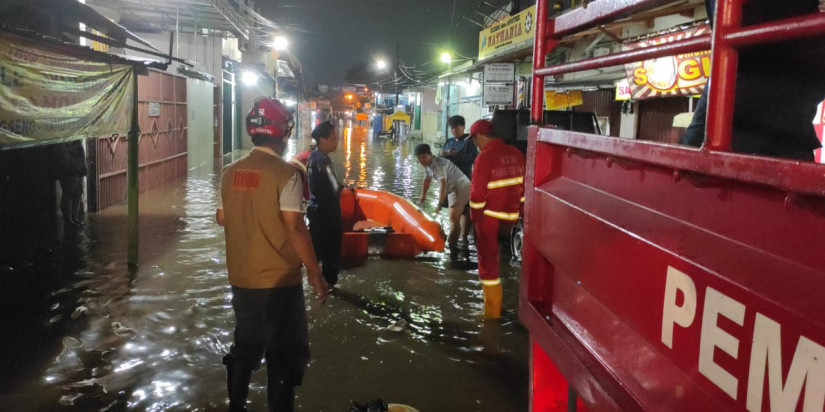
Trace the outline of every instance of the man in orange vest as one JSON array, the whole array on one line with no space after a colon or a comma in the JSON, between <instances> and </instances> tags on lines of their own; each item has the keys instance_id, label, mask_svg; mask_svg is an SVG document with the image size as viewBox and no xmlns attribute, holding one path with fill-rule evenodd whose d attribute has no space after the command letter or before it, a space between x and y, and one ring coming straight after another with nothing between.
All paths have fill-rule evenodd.
<instances>
[{"instance_id":1,"label":"man in orange vest","mask_svg":"<svg viewBox=\"0 0 825 412\"><path fill-rule=\"evenodd\" d=\"M217 222L225 227L226 259L229 282L232 288L232 307L235 314L234 343L222 361L227 367L227 385L230 411L245 411L251 376L260 366L262 357L266 358L268 384L267 397L270 411L294 411L294 386L300 385L309 360L308 329L302 283L302 263L306 268L306 277L322 303L329 293L329 286L324 279L312 248L310 236L304 221L305 204L300 176L295 168L281 158L294 123L291 113L279 100L264 97L256 101L246 118L247 130L255 146L247 155L225 167L221 181L221 206L217 211Z\"/></svg>"},{"instance_id":2,"label":"man in orange vest","mask_svg":"<svg viewBox=\"0 0 825 412\"><path fill-rule=\"evenodd\" d=\"M499 276L499 251L498 236L501 225L510 225L518 221L524 197L524 189L525 157L516 147L506 144L495 136L492 123L487 120L477 120L470 129L470 137L478 147L480 151L473 164L470 198L471 217L476 229L475 239L479 266L479 276L482 284L484 300L484 317L489 318L499 318L501 312L502 288Z\"/></svg>"}]
</instances>

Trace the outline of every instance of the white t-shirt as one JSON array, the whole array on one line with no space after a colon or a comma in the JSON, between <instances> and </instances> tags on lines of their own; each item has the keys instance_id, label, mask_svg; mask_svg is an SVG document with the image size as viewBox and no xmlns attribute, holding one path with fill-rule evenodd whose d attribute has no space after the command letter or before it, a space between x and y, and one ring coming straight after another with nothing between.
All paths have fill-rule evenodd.
<instances>
[{"instance_id":1,"label":"white t-shirt","mask_svg":"<svg viewBox=\"0 0 825 412\"><path fill-rule=\"evenodd\" d=\"M298 172L296 171L287 182L279 196L280 211L288 211L302 213L306 213L307 203L303 194L303 184Z\"/></svg>"},{"instance_id":2,"label":"white t-shirt","mask_svg":"<svg viewBox=\"0 0 825 412\"><path fill-rule=\"evenodd\" d=\"M434 156L431 164L425 168L426 176L438 181L442 179L446 179L446 189L447 193L451 193L470 188L470 181L462 171L450 160L440 157Z\"/></svg>"},{"instance_id":3,"label":"white t-shirt","mask_svg":"<svg viewBox=\"0 0 825 412\"><path fill-rule=\"evenodd\" d=\"M279 206L281 211L288 211L302 213L306 213L307 205L303 195L303 184L299 172L296 170L289 179L280 194L279 199ZM252 150L260 151L268 154L280 159L281 157L270 148L262 146L255 146Z\"/></svg>"}]
</instances>

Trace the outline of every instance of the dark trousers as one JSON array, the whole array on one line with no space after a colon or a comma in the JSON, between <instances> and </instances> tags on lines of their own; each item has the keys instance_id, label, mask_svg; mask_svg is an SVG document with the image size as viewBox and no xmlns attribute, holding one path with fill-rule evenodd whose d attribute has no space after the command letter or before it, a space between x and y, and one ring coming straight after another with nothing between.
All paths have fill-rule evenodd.
<instances>
[{"instance_id":1,"label":"dark trousers","mask_svg":"<svg viewBox=\"0 0 825 412\"><path fill-rule=\"evenodd\" d=\"M250 372L260 367L262 357L266 358L268 383L268 402L271 410L288 410L277 406L292 402L292 387L301 384L304 372L309 360L308 329L302 285L265 289L249 289L233 287L232 304L236 320L233 345L230 351L230 356L235 368ZM282 399L284 393L288 394L288 399Z\"/></svg>"},{"instance_id":2,"label":"dark trousers","mask_svg":"<svg viewBox=\"0 0 825 412\"><path fill-rule=\"evenodd\" d=\"M322 266L322 273L328 284L333 287L338 281L338 277L340 270L342 239L343 235L340 210L324 211L321 209L313 208L307 211L307 216L309 220L309 228L314 251Z\"/></svg>"}]
</instances>

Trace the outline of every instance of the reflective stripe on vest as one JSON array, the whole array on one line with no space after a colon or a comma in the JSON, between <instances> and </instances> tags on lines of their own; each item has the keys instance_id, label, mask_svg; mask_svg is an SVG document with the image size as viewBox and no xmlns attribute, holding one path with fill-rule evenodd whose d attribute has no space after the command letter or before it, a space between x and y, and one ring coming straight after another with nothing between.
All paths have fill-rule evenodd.
<instances>
[{"instance_id":1,"label":"reflective stripe on vest","mask_svg":"<svg viewBox=\"0 0 825 412\"><path fill-rule=\"evenodd\" d=\"M490 210L486 210L482 213L485 215L496 218L501 220L514 221L518 220L520 214L517 212L513 213L503 212L499 212Z\"/></svg>"},{"instance_id":2,"label":"reflective stripe on vest","mask_svg":"<svg viewBox=\"0 0 825 412\"><path fill-rule=\"evenodd\" d=\"M523 175L518 177L510 178L493 181L488 182L487 187L489 189L499 188L504 187L522 184L523 182Z\"/></svg>"},{"instance_id":3,"label":"reflective stripe on vest","mask_svg":"<svg viewBox=\"0 0 825 412\"><path fill-rule=\"evenodd\" d=\"M472 202L472 200L469 204L472 209L481 209L485 207L486 205L486 201L484 202Z\"/></svg>"},{"instance_id":4,"label":"reflective stripe on vest","mask_svg":"<svg viewBox=\"0 0 825 412\"><path fill-rule=\"evenodd\" d=\"M500 285L501 283L500 277L495 279L480 279L483 286L493 286Z\"/></svg>"},{"instance_id":5,"label":"reflective stripe on vest","mask_svg":"<svg viewBox=\"0 0 825 412\"><path fill-rule=\"evenodd\" d=\"M520 199L520 202L523 203L525 202L525 198L523 195Z\"/></svg>"}]
</instances>

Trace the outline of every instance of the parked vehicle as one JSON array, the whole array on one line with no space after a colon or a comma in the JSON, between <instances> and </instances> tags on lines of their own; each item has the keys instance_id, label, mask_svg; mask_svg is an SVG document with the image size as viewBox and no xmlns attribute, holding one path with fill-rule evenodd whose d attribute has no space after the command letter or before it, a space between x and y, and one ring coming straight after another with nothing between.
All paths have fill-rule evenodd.
<instances>
[{"instance_id":1,"label":"parked vehicle","mask_svg":"<svg viewBox=\"0 0 825 412\"><path fill-rule=\"evenodd\" d=\"M825 260L821 247L825 234L825 165L731 152L733 96L737 72L737 48L751 44L825 35L825 15L819 13L741 28L743 0L716 2L707 134L703 149L534 126L529 126L525 187L524 240L519 316L531 335L531 410L654 411L823 411L825 396ZM591 29L594 33L615 19L658 15L666 0L595 1L548 20L553 1L537 0L531 119L538 124L544 120L541 111L545 77L709 49L712 35L705 33L643 48L545 67L545 55L563 39Z\"/></svg>"}]
</instances>

